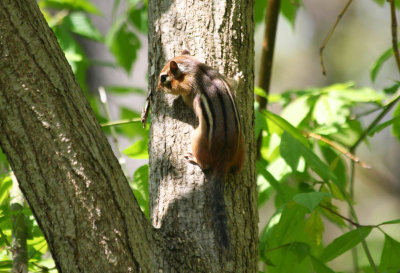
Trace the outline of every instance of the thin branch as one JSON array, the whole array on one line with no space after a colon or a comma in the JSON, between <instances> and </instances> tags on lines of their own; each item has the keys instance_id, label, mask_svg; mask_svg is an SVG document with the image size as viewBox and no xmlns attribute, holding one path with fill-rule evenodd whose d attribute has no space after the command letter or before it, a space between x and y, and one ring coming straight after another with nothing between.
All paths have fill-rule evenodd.
<instances>
[{"instance_id":1,"label":"thin branch","mask_svg":"<svg viewBox=\"0 0 400 273\"><path fill-rule=\"evenodd\" d=\"M112 121L106 122L101 124L101 127L106 127L122 125L128 124L132 123L141 122L141 118L132 118L130 119L124 119L116 121Z\"/></svg>"},{"instance_id":2,"label":"thin branch","mask_svg":"<svg viewBox=\"0 0 400 273\"><path fill-rule=\"evenodd\" d=\"M354 192L355 174L355 164L353 160L350 165L350 180L349 191L350 197L353 201L354 199ZM358 252L357 248L353 247L351 251L353 263L354 272L359 272ZM351 218L351 213L349 210L349 214Z\"/></svg>"},{"instance_id":3,"label":"thin branch","mask_svg":"<svg viewBox=\"0 0 400 273\"><path fill-rule=\"evenodd\" d=\"M288 247L292 245L292 243L287 243L273 248L267 249L263 252L271 252L279 249Z\"/></svg>"},{"instance_id":4,"label":"thin branch","mask_svg":"<svg viewBox=\"0 0 400 273\"><path fill-rule=\"evenodd\" d=\"M384 106L382 111L371 123L367 128L368 129L364 130L362 134L353 146L351 146L350 151L352 153L354 153L355 150L362 141L367 137L370 132L386 115L400 99L400 94L396 94L398 95L392 100L385 106Z\"/></svg>"},{"instance_id":5,"label":"thin branch","mask_svg":"<svg viewBox=\"0 0 400 273\"><path fill-rule=\"evenodd\" d=\"M349 206L350 212L351 217L355 220L354 221L357 225L356 227L359 233L360 239L361 239L361 243L370 265L375 273L379 273L379 271L373 259L365 238L363 233L361 229L362 226L359 223L359 221L357 215L353 206L351 202L345 193L343 189L339 188L341 192Z\"/></svg>"},{"instance_id":6,"label":"thin branch","mask_svg":"<svg viewBox=\"0 0 400 273\"><path fill-rule=\"evenodd\" d=\"M332 209L321 204L318 205L323 208L333 214L334 214L339 217L353 225L357 227L361 227L363 225L361 225L358 223L357 223L351 219L344 216L333 210Z\"/></svg>"},{"instance_id":7,"label":"thin branch","mask_svg":"<svg viewBox=\"0 0 400 273\"><path fill-rule=\"evenodd\" d=\"M323 75L326 75L326 71L325 66L323 60L323 52L326 46L337 26L344 14L346 12L352 1L353 0L349 0L344 7L338 16L335 23L334 24L328 33L322 44L320 48L320 63Z\"/></svg>"},{"instance_id":8,"label":"thin branch","mask_svg":"<svg viewBox=\"0 0 400 273\"><path fill-rule=\"evenodd\" d=\"M145 105L142 111L141 116L141 122L144 129L146 127L147 119L150 109L151 104L153 99L153 93L152 89L150 89L149 93L146 99Z\"/></svg>"},{"instance_id":9,"label":"thin branch","mask_svg":"<svg viewBox=\"0 0 400 273\"><path fill-rule=\"evenodd\" d=\"M362 117L369 115L375 112L381 110L379 109L383 109L381 107L377 107L366 111L352 116L351 118L352 120L361 118Z\"/></svg>"},{"instance_id":10,"label":"thin branch","mask_svg":"<svg viewBox=\"0 0 400 273\"><path fill-rule=\"evenodd\" d=\"M389 0L390 4L391 16L391 24L392 38L392 42L394 54L398 70L399 70L400 73L400 55L398 45L397 26L397 22L395 8L395 0Z\"/></svg>"},{"instance_id":11,"label":"thin branch","mask_svg":"<svg viewBox=\"0 0 400 273\"><path fill-rule=\"evenodd\" d=\"M267 13L265 19L265 29L262 47L262 53L260 67L258 86L264 89L268 96L270 89L270 84L272 72L272 67L274 51L275 43L278 21L280 10L280 6L281 0L268 0ZM267 105L267 99L260 96L255 96L260 105L260 109L265 109Z\"/></svg>"},{"instance_id":12,"label":"thin branch","mask_svg":"<svg viewBox=\"0 0 400 273\"><path fill-rule=\"evenodd\" d=\"M357 157L346 149L338 144L322 136L312 132L309 132L303 131L303 133L306 137L310 137L321 141L327 144L339 152L364 168L371 168L370 166L363 162Z\"/></svg>"}]
</instances>

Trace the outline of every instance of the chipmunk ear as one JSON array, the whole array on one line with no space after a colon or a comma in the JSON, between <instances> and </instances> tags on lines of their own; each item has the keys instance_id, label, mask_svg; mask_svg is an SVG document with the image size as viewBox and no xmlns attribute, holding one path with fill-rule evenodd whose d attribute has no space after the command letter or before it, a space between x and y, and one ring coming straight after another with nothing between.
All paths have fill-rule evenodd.
<instances>
[{"instance_id":1,"label":"chipmunk ear","mask_svg":"<svg viewBox=\"0 0 400 273\"><path fill-rule=\"evenodd\" d=\"M171 61L170 64L170 70L172 74L176 77L180 75L181 72L178 66L178 65L175 61Z\"/></svg>"},{"instance_id":2,"label":"chipmunk ear","mask_svg":"<svg viewBox=\"0 0 400 273\"><path fill-rule=\"evenodd\" d=\"M184 49L181 54L182 55L190 55L190 52L186 49Z\"/></svg>"}]
</instances>

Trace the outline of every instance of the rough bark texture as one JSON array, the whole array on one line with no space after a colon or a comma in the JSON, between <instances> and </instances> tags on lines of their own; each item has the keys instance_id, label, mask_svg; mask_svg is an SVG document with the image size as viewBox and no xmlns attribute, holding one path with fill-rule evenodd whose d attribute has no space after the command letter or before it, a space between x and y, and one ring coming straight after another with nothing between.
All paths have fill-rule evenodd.
<instances>
[{"instance_id":1,"label":"rough bark texture","mask_svg":"<svg viewBox=\"0 0 400 273\"><path fill-rule=\"evenodd\" d=\"M153 225L172 238L177 237L182 238L184 242L190 242L189 246L180 250L188 255L202 257L203 272L256 272L258 246L257 242L258 228L257 199L255 176L255 156L253 128L253 68L254 64L253 39L253 1L243 0L220 0L198 1L191 0L161 1L149 0L149 71L150 87L153 91L154 101L152 108L152 123L150 139L150 211ZM232 259L227 262L220 260L219 249L215 241L208 207L209 203L205 186L206 180L200 168L187 162L183 157L190 149L190 135L195 125L195 116L184 104L182 99L154 92L158 74L165 61L181 53L183 49L188 49L192 55L212 66L230 78L241 71L244 77L236 93L237 102L245 132L247 154L244 170L237 176L229 175L225 185L225 198L233 250ZM164 272L178 272L173 269L164 266Z\"/></svg>"},{"instance_id":2,"label":"rough bark texture","mask_svg":"<svg viewBox=\"0 0 400 273\"><path fill-rule=\"evenodd\" d=\"M0 144L10 163L20 184L21 189L30 205L47 240L59 272L138 272L140 267L143 272L156 272L151 270L157 265L155 259L158 255L154 237L159 237L145 218L141 211L114 155L57 42L34 0L1 0L0 5Z\"/></svg>"}]
</instances>

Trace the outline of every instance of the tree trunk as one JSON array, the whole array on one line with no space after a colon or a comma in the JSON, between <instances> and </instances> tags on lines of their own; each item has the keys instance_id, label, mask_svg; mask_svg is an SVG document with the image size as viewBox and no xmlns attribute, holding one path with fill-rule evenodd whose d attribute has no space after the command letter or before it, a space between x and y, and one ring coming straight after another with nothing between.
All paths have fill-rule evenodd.
<instances>
[{"instance_id":1,"label":"tree trunk","mask_svg":"<svg viewBox=\"0 0 400 273\"><path fill-rule=\"evenodd\" d=\"M0 145L7 157L23 192L46 238L59 272L138 272L140 266L144 272L150 272L158 253L154 238L156 235L141 211L114 155L60 48L54 35L48 26L34 0L1 0L0 8Z\"/></svg>"},{"instance_id":2,"label":"tree trunk","mask_svg":"<svg viewBox=\"0 0 400 273\"><path fill-rule=\"evenodd\" d=\"M159 230L153 228L141 211L119 165L52 32L47 25L34 0L1 0L0 5L0 145L7 157L23 192L47 240L59 272L256 272L257 252L257 218L253 124L253 38L252 5L243 0L233 2L217 1L205 6L204 2L187 4L182 1L160 1L156 6L150 1L150 76L151 87L164 60L178 53L184 46L229 77L240 71L245 77L237 93L238 103L246 133L247 158L244 171L236 177L230 175L226 184L226 201L231 236L233 244L233 259L227 263L220 262L210 223L203 210L207 199L202 189L204 182L202 171L183 160L181 153L187 150L194 117L181 101L171 97L158 97L153 107L151 138L151 203L153 222Z\"/></svg>"},{"instance_id":3,"label":"tree trunk","mask_svg":"<svg viewBox=\"0 0 400 273\"><path fill-rule=\"evenodd\" d=\"M161 229L172 238L176 236L191 242L190 249L195 249L195 255L204 258L207 268L206 272L256 272L258 252L258 220L255 167L253 96L254 57L253 40L253 1L239 0L190 1L186 0L166 1L149 0L149 87L155 96L152 110L150 144L150 208L151 218L154 226ZM189 50L191 54L213 67L226 76L232 77L240 71L244 77L236 93L237 102L245 132L247 156L244 169L238 176L229 175L225 185L225 201L233 250L232 259L225 263L220 257L219 249L214 238L207 200L206 180L201 169L185 161L184 156L190 149L190 135L196 125L195 117L181 99L176 96L154 92L158 75L166 60L181 54L183 49ZM174 272L167 270L163 272Z\"/></svg>"}]
</instances>

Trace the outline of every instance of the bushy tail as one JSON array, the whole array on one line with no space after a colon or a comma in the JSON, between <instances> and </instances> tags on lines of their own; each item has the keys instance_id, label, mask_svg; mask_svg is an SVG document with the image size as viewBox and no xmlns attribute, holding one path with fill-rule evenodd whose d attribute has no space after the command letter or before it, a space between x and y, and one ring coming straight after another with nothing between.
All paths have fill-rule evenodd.
<instances>
[{"instance_id":1,"label":"bushy tail","mask_svg":"<svg viewBox=\"0 0 400 273\"><path fill-rule=\"evenodd\" d=\"M217 243L224 253L229 256L230 250L230 237L227 218L226 209L224 199L224 181L225 179L223 175L212 175L209 184L210 194L209 192L210 202L210 209L213 220L214 231Z\"/></svg>"}]
</instances>

